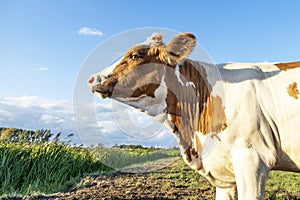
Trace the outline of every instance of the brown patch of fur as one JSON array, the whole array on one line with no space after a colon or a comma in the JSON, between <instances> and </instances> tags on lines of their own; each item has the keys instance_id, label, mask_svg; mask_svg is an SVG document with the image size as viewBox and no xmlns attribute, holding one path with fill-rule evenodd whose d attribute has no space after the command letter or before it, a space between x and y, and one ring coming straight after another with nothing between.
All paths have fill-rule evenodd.
<instances>
[{"instance_id":1,"label":"brown patch of fur","mask_svg":"<svg viewBox=\"0 0 300 200\"><path fill-rule=\"evenodd\" d=\"M296 62L284 63L279 63L275 64L280 70L284 70L285 71L291 69L297 68L300 67L300 61Z\"/></svg>"},{"instance_id":2,"label":"brown patch of fur","mask_svg":"<svg viewBox=\"0 0 300 200\"><path fill-rule=\"evenodd\" d=\"M146 45L137 45L128 50L128 51L120 62L109 77L104 83L113 83L114 94L112 98L121 95L127 97L138 97L144 95L144 94L151 97L154 97L154 93L160 83L163 73L163 69L161 65L164 63L163 59L158 59L158 57L161 53L160 46L156 46L150 47ZM138 55L141 56L137 58L133 58L132 55ZM108 84L102 84L102 87L104 87Z\"/></svg>"},{"instance_id":3,"label":"brown patch of fur","mask_svg":"<svg viewBox=\"0 0 300 200\"><path fill-rule=\"evenodd\" d=\"M188 148L187 148L185 152L184 152L186 160L189 162L192 162L192 156L195 156L193 157L198 158L199 156L199 155L196 149L191 147L190 147Z\"/></svg>"},{"instance_id":4,"label":"brown patch of fur","mask_svg":"<svg viewBox=\"0 0 300 200\"><path fill-rule=\"evenodd\" d=\"M198 154L196 150L193 148L191 150L191 154L196 158L198 158Z\"/></svg>"},{"instance_id":5,"label":"brown patch of fur","mask_svg":"<svg viewBox=\"0 0 300 200\"><path fill-rule=\"evenodd\" d=\"M287 91L290 96L296 98L294 99L298 99L299 91L297 87L297 83L295 82L294 82L287 87Z\"/></svg>"},{"instance_id":6,"label":"brown patch of fur","mask_svg":"<svg viewBox=\"0 0 300 200\"><path fill-rule=\"evenodd\" d=\"M165 46L160 46L156 47L157 46L150 48L148 52L148 56L150 56L151 58L151 56L155 57L155 58L163 63L168 63L168 59L170 58L168 51L165 48Z\"/></svg>"},{"instance_id":7,"label":"brown patch of fur","mask_svg":"<svg viewBox=\"0 0 300 200\"><path fill-rule=\"evenodd\" d=\"M180 134L180 145L186 149L185 155L188 162L191 158L192 155L197 158L201 153L201 142L197 140L199 137L194 137L195 131L200 132L205 135L211 132L215 133L216 135L227 128L225 111L221 97L212 95L210 86L206 81L206 73L204 67L197 62L186 60L180 67L181 81L182 79L183 85L179 82L173 70L170 70L170 74L167 74L165 80L168 88L167 101L167 111L170 120L174 125L174 134ZM193 82L195 86L186 86L186 82Z\"/></svg>"},{"instance_id":8,"label":"brown patch of fur","mask_svg":"<svg viewBox=\"0 0 300 200\"><path fill-rule=\"evenodd\" d=\"M206 135L209 131L210 132L218 133L222 131L227 128L226 121L226 117L223 105L222 104L222 99L218 96L209 96L209 97L205 103L205 105L202 112L201 111L200 124L201 124L200 128L200 132Z\"/></svg>"},{"instance_id":9,"label":"brown patch of fur","mask_svg":"<svg viewBox=\"0 0 300 200\"><path fill-rule=\"evenodd\" d=\"M101 86L106 87L110 83L116 95L130 96L137 97L144 95L154 97L154 93L161 81L162 75L165 75L165 80L168 90L166 102L167 106L166 111L174 125L174 129L173 133L180 137L179 144L186 150L185 155L188 162L192 162L192 156L199 159L200 152L202 143L199 141L192 141L198 137L194 137L195 131L200 132L205 135L211 132L217 134L226 128L226 117L220 96L211 96L211 87L207 82L207 77L205 69L200 63L189 60L185 60L179 68L181 82L175 74L175 68L177 64L188 56L192 51L196 44L196 39L194 35L190 33L184 33L175 36L167 46L163 45L161 35L156 38L151 38L158 42L151 46L143 45L137 45L133 47L125 54L123 58L106 81L106 83ZM192 86L188 86L187 82L193 82Z\"/></svg>"},{"instance_id":10,"label":"brown patch of fur","mask_svg":"<svg viewBox=\"0 0 300 200\"><path fill-rule=\"evenodd\" d=\"M187 148L185 152L186 158L187 161L190 162L192 161L190 148Z\"/></svg>"},{"instance_id":11,"label":"brown patch of fur","mask_svg":"<svg viewBox=\"0 0 300 200\"><path fill-rule=\"evenodd\" d=\"M192 51L194 48L196 44L196 38L193 34L189 33L181 33L183 34L179 34L173 38L170 42L166 47L167 51L168 51L172 58L172 64L175 64L187 57Z\"/></svg>"},{"instance_id":12,"label":"brown patch of fur","mask_svg":"<svg viewBox=\"0 0 300 200\"><path fill-rule=\"evenodd\" d=\"M175 85L173 90L168 92L167 101L167 111L172 117L172 121L178 128L182 134L186 134L190 135L191 132L198 131L204 134L211 132L218 133L222 131L227 127L226 122L226 117L223 104L221 97L217 96L212 96L210 87L205 80L206 76L204 68L197 63L187 60L180 67L180 71L184 85L183 87L178 83L174 83L174 81L178 81L176 77L166 76L173 80L168 84L168 80L166 85ZM196 88L185 86L185 82L193 82Z\"/></svg>"},{"instance_id":13,"label":"brown patch of fur","mask_svg":"<svg viewBox=\"0 0 300 200\"><path fill-rule=\"evenodd\" d=\"M122 90L116 92L117 95L122 94L126 96L133 94L134 97L138 97L140 95L145 92L147 96L154 97L154 92L157 87L158 82L157 79L161 77L163 73L153 73L153 67L151 68L152 72L148 73L153 77L144 77L146 69L141 70L137 67L147 64L155 65L158 64L169 64L178 62L190 54L196 44L196 39L194 35L190 33L182 33L174 37L168 45L167 47L163 44L162 39L162 34L154 34L147 40L151 40L155 41L151 46L147 45L141 44L136 45L130 48L118 65L114 69L113 71L105 81L105 83L96 87L99 88L98 92L104 91L109 94L109 98L110 97L117 84ZM143 81L143 85L131 80L139 80L142 76L144 81L148 78L148 82ZM160 71L162 67L158 67L154 70ZM143 71L141 75L138 71ZM147 84L150 82L156 84Z\"/></svg>"},{"instance_id":14,"label":"brown patch of fur","mask_svg":"<svg viewBox=\"0 0 300 200\"><path fill-rule=\"evenodd\" d=\"M151 83L147 84L146 84L139 87L132 93L131 97L138 97L144 95L144 94L150 97L154 98L155 96L154 94L156 90L159 86L159 84Z\"/></svg>"}]
</instances>

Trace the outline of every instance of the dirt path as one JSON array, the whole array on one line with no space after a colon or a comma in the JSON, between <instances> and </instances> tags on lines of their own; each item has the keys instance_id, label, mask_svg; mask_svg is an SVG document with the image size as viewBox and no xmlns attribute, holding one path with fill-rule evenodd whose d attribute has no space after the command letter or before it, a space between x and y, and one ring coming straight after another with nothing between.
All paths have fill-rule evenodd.
<instances>
[{"instance_id":1,"label":"dirt path","mask_svg":"<svg viewBox=\"0 0 300 200\"><path fill-rule=\"evenodd\" d=\"M58 193L50 195L44 195L28 198L29 199L45 199L49 200L60 199L73 200L80 199L214 199L214 190L206 183L200 187L201 181L199 182L197 174L187 168L183 165L178 166L178 160L175 163L163 169L153 172L136 173L124 172L117 172L110 174L103 175L95 177L88 177L82 181L81 185L77 186L66 193Z\"/></svg>"},{"instance_id":2,"label":"dirt path","mask_svg":"<svg viewBox=\"0 0 300 200\"><path fill-rule=\"evenodd\" d=\"M208 181L185 165L182 159L172 158L146 163L142 165L134 165L125 169L126 171L87 177L67 192L63 193L58 193L47 195L42 195L27 197L26 200L54 200L58 199L67 200L82 200L93 199L97 200L106 199L115 199L119 200L134 199L163 200L170 199L215 199L215 189L210 185ZM287 190L282 187L269 183L265 196L265 200L282 199L300 200L299 194L291 189ZM23 198L9 198L9 200L20 200ZM168 166L163 168L162 166Z\"/></svg>"},{"instance_id":3,"label":"dirt path","mask_svg":"<svg viewBox=\"0 0 300 200\"><path fill-rule=\"evenodd\" d=\"M95 181L83 188L77 189L73 191L66 193L60 193L52 195L46 196L40 196L34 199L66 199L70 200L79 199L190 199L204 199L204 193L211 193L208 191L204 191L200 189L192 189L187 187L183 185L179 185L175 183L171 180L161 179L157 179L152 176L148 174L115 173L115 174L101 176L96 178Z\"/></svg>"}]
</instances>

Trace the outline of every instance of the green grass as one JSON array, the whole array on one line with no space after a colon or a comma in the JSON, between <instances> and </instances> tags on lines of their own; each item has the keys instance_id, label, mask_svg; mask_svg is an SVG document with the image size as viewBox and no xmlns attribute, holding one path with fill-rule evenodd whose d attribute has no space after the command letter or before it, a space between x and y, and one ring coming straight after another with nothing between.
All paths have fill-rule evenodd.
<instances>
[{"instance_id":1,"label":"green grass","mask_svg":"<svg viewBox=\"0 0 300 200\"><path fill-rule=\"evenodd\" d=\"M271 171L266 184L265 199L268 200L281 200L300 199L300 173L287 172L279 171ZM215 192L215 188L203 177L196 172L191 169L186 165L182 159L172 165L172 167L168 167L167 169L162 171L163 172L159 174L155 173L152 174L157 178L163 178L172 179L176 185L182 185L187 187L196 188L200 188L204 191L211 191ZM204 199L215 199L214 194L209 193Z\"/></svg>"},{"instance_id":2,"label":"green grass","mask_svg":"<svg viewBox=\"0 0 300 200\"><path fill-rule=\"evenodd\" d=\"M86 173L105 171L112 170L100 162L87 149L79 147L71 147L69 144L52 142L48 143L43 143L35 142L31 143L25 142L20 142L2 141L0 144L0 196L20 195L23 196L29 191L32 193L51 193L66 190L77 181Z\"/></svg>"},{"instance_id":3,"label":"green grass","mask_svg":"<svg viewBox=\"0 0 300 200\"><path fill-rule=\"evenodd\" d=\"M180 155L178 149L155 149L139 148L141 149L124 148L114 147L110 148L96 147L91 150L92 154L100 161L109 166L115 169L121 169L124 167L140 163L145 163L151 161L155 161L163 158L174 157L179 157Z\"/></svg>"},{"instance_id":4,"label":"green grass","mask_svg":"<svg viewBox=\"0 0 300 200\"><path fill-rule=\"evenodd\" d=\"M46 194L66 191L81 180L86 174L98 174L110 171L134 164L157 160L163 158L178 156L179 154L178 150L174 150L138 148L124 148L114 147L109 149L101 147L94 147L87 148L70 146L69 144L49 140L45 142L31 140L23 142L19 141L3 140L0 143L0 196L24 196L28 194L37 194L44 193Z\"/></svg>"},{"instance_id":5,"label":"green grass","mask_svg":"<svg viewBox=\"0 0 300 200\"><path fill-rule=\"evenodd\" d=\"M267 181L265 198L268 199L272 200L279 199L300 199L300 173L287 172L277 171L271 171L271 172Z\"/></svg>"},{"instance_id":6,"label":"green grass","mask_svg":"<svg viewBox=\"0 0 300 200\"><path fill-rule=\"evenodd\" d=\"M157 178L160 179L167 179L174 180L176 184L176 185L180 186L179 185L192 188L201 188L205 190L209 190L213 191L215 190L213 186L203 177L195 171L191 169L188 165L185 164L182 158L179 159L179 160L175 162L171 165L166 168L161 170L161 173L156 173L155 171L152 175Z\"/></svg>"},{"instance_id":7,"label":"green grass","mask_svg":"<svg viewBox=\"0 0 300 200\"><path fill-rule=\"evenodd\" d=\"M105 172L114 170L108 166L118 169L135 164L158 160L164 158L175 157L180 156L178 149L166 149L124 148L114 147L109 149L101 147L86 148L69 146L69 144L49 141L45 142L19 142L5 141L0 141L0 198L4 196L25 196L30 190L30 194L50 193L66 191L78 183L85 175L92 174L96 175ZM180 159L177 163L162 170L160 173L152 173L158 179L168 179L175 181L175 185L194 188L201 188L208 199L214 199L214 189L208 181L191 169ZM265 199L273 200L278 199L300 199L300 173L292 173L288 172L272 171L267 182L266 189ZM163 189L168 190L171 186L166 184Z\"/></svg>"}]
</instances>

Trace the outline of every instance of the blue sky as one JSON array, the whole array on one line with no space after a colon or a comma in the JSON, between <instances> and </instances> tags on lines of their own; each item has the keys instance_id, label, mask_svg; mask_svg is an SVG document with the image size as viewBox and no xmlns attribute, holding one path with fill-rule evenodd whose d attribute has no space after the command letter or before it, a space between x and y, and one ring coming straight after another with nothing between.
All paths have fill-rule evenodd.
<instances>
[{"instance_id":1,"label":"blue sky","mask_svg":"<svg viewBox=\"0 0 300 200\"><path fill-rule=\"evenodd\" d=\"M235 62L293 61L300 60L300 11L300 2L295 0L287 1L206 1L163 1L159 0L145 1L121 1L108 0L98 1L56 0L42 1L28 0L24 1L6 0L0 0L0 67L1 71L0 98L0 126L14 126L34 129L47 124L35 123L36 119L29 125L21 121L27 117L32 111L31 107L42 101L49 106L54 101L59 109L40 106L40 113L43 119L48 122L47 127L55 129L56 123L51 123L51 119L57 122L59 118L66 119L59 105L71 104L75 81L81 66L91 51L99 44L112 36L121 32L137 28L150 27L158 27L171 29L181 32L193 32L215 63L237 61ZM89 35L79 34L79 30L83 27L99 30L98 35ZM28 104L26 109L20 105L24 100ZM10 103L15 101L20 107L15 108ZM73 123L70 115L66 123ZM71 131L72 127L66 130L62 126L61 131ZM14 115L13 109L18 110L18 116ZM8 109L6 105L10 106L10 115ZM6 117L10 116L10 121Z\"/></svg>"},{"instance_id":2,"label":"blue sky","mask_svg":"<svg viewBox=\"0 0 300 200\"><path fill-rule=\"evenodd\" d=\"M6 1L0 0L0 25L1 29L0 46L1 59L0 64L2 71L1 79L4 84L0 84L0 90L3 96L38 95L46 98L63 99L71 99L74 80L80 66L89 53L100 43L111 36L120 32L136 28L149 27L159 27L192 32L197 36L199 42L208 52L215 62L226 62L230 61L245 62L276 61L291 61L299 59L300 51L299 47L300 41L300 24L299 1L255 1L244 2L238 1L185 1L180 3L171 1L78 1L16 1L12 0ZM103 36L86 36L77 34L81 26L95 28L103 32ZM48 71L37 71L41 67L47 67Z\"/></svg>"}]
</instances>

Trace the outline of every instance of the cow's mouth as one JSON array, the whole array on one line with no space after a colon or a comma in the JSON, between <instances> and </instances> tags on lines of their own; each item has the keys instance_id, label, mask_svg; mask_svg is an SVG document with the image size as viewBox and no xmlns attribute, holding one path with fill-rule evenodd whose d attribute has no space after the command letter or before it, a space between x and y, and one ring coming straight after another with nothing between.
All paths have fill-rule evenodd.
<instances>
[{"instance_id":1,"label":"cow's mouth","mask_svg":"<svg viewBox=\"0 0 300 200\"><path fill-rule=\"evenodd\" d=\"M101 98L104 98L102 99L109 97L113 96L112 95L112 90L111 92L108 88L100 87L93 87L92 90L92 92Z\"/></svg>"},{"instance_id":2,"label":"cow's mouth","mask_svg":"<svg viewBox=\"0 0 300 200\"><path fill-rule=\"evenodd\" d=\"M119 91L115 92L113 92L114 90L107 87L102 87L98 85L92 88L92 92L102 99L107 98L112 98L118 101L125 103L136 102L142 99L148 95L145 94L141 94L138 96L134 95L123 94Z\"/></svg>"},{"instance_id":3,"label":"cow's mouth","mask_svg":"<svg viewBox=\"0 0 300 200\"><path fill-rule=\"evenodd\" d=\"M133 97L113 97L115 99L121 102L128 103L132 102L136 102L142 99L148 95L144 94L143 95L136 97L131 96Z\"/></svg>"},{"instance_id":4,"label":"cow's mouth","mask_svg":"<svg viewBox=\"0 0 300 200\"><path fill-rule=\"evenodd\" d=\"M101 93L96 91L96 92L93 93L95 94L102 99L104 99L112 96L110 95L112 94L106 93Z\"/></svg>"}]
</instances>

